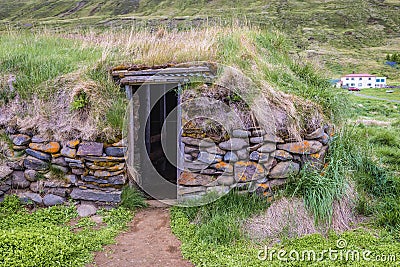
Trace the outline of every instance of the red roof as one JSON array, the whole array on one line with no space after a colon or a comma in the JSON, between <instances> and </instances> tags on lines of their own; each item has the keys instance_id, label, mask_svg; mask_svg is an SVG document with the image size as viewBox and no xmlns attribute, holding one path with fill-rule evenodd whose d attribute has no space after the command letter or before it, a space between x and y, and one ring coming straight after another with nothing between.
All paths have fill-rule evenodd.
<instances>
[{"instance_id":1,"label":"red roof","mask_svg":"<svg viewBox=\"0 0 400 267\"><path fill-rule=\"evenodd\" d=\"M376 77L375 75L365 74L349 74L345 76L343 77Z\"/></svg>"}]
</instances>

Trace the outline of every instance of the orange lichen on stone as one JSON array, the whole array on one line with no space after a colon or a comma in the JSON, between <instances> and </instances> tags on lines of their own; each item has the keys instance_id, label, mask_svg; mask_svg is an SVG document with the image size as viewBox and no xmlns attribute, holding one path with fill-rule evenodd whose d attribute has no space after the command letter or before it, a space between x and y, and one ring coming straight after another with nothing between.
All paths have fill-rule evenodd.
<instances>
[{"instance_id":1,"label":"orange lichen on stone","mask_svg":"<svg viewBox=\"0 0 400 267\"><path fill-rule=\"evenodd\" d=\"M316 154L311 154L311 158L312 157L316 159L320 159L321 155L318 153L314 153Z\"/></svg>"},{"instance_id":2,"label":"orange lichen on stone","mask_svg":"<svg viewBox=\"0 0 400 267\"><path fill-rule=\"evenodd\" d=\"M54 154L59 152L61 148L60 144L57 142L50 142L46 144L30 143L29 146L31 149L43 152L48 153Z\"/></svg>"},{"instance_id":3,"label":"orange lichen on stone","mask_svg":"<svg viewBox=\"0 0 400 267\"><path fill-rule=\"evenodd\" d=\"M68 147L75 148L78 144L79 146L80 141L78 140L72 140L68 142L67 145Z\"/></svg>"},{"instance_id":4,"label":"orange lichen on stone","mask_svg":"<svg viewBox=\"0 0 400 267\"><path fill-rule=\"evenodd\" d=\"M268 184L262 183L264 184L259 184L258 186L262 188L267 189L269 188Z\"/></svg>"}]
</instances>

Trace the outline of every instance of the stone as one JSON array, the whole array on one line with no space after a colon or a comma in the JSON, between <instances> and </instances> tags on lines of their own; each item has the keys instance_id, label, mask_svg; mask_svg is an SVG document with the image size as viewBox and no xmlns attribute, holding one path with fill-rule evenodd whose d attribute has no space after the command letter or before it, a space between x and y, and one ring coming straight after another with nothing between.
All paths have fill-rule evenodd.
<instances>
[{"instance_id":1,"label":"stone","mask_svg":"<svg viewBox=\"0 0 400 267\"><path fill-rule=\"evenodd\" d=\"M71 190L72 189L64 188L43 188L43 193L47 194L51 194L62 197L63 198L67 197L70 194Z\"/></svg>"},{"instance_id":2,"label":"stone","mask_svg":"<svg viewBox=\"0 0 400 267\"><path fill-rule=\"evenodd\" d=\"M222 175L217 178L217 183L220 185L230 186L234 184L236 182L234 177L232 176L226 175Z\"/></svg>"},{"instance_id":3,"label":"stone","mask_svg":"<svg viewBox=\"0 0 400 267\"><path fill-rule=\"evenodd\" d=\"M117 203L121 202L121 196L122 192L121 191L109 192L104 192L96 190L90 189L88 189L74 188L71 193L71 198L75 200L82 200L93 201L106 202Z\"/></svg>"},{"instance_id":4,"label":"stone","mask_svg":"<svg viewBox=\"0 0 400 267\"><path fill-rule=\"evenodd\" d=\"M86 166L82 163L69 163L69 167L72 168L77 168L84 169L85 167Z\"/></svg>"},{"instance_id":5,"label":"stone","mask_svg":"<svg viewBox=\"0 0 400 267\"><path fill-rule=\"evenodd\" d=\"M20 171L24 170L25 169L23 165L23 159L22 161L8 162L7 161L6 165L13 170Z\"/></svg>"},{"instance_id":6,"label":"stone","mask_svg":"<svg viewBox=\"0 0 400 267\"><path fill-rule=\"evenodd\" d=\"M258 161L260 157L260 156L259 152L255 151L253 151L250 155L249 157L250 161Z\"/></svg>"},{"instance_id":7,"label":"stone","mask_svg":"<svg viewBox=\"0 0 400 267\"><path fill-rule=\"evenodd\" d=\"M89 217L96 214L97 213L97 209L94 205L82 204L77 207L77 212L80 218L81 217Z\"/></svg>"},{"instance_id":8,"label":"stone","mask_svg":"<svg viewBox=\"0 0 400 267\"><path fill-rule=\"evenodd\" d=\"M313 154L307 155L302 155L301 160L302 163L308 165L308 167L310 167L315 170L321 170L324 168L325 160L326 155L328 151L328 146L324 146L319 152Z\"/></svg>"},{"instance_id":9,"label":"stone","mask_svg":"<svg viewBox=\"0 0 400 267\"><path fill-rule=\"evenodd\" d=\"M256 180L258 180L265 177L265 171L262 165L260 165L255 162L250 162L238 161L240 162L236 162L234 166L235 180L239 182L246 182Z\"/></svg>"},{"instance_id":10,"label":"stone","mask_svg":"<svg viewBox=\"0 0 400 267\"><path fill-rule=\"evenodd\" d=\"M41 196L39 194L35 193L25 192L26 193L19 194L19 198L24 202L27 202L29 200L35 203L40 205L43 204L43 200Z\"/></svg>"},{"instance_id":11,"label":"stone","mask_svg":"<svg viewBox=\"0 0 400 267\"><path fill-rule=\"evenodd\" d=\"M270 158L270 154L268 153L261 153L260 155L259 153L259 158L258 162L260 163L264 163L268 162Z\"/></svg>"},{"instance_id":12,"label":"stone","mask_svg":"<svg viewBox=\"0 0 400 267\"><path fill-rule=\"evenodd\" d=\"M304 140L306 141L292 143L282 144L278 145L278 149L284 150L291 153L298 154L312 154L316 153L320 151L322 147L321 143L317 141L310 141Z\"/></svg>"},{"instance_id":13,"label":"stone","mask_svg":"<svg viewBox=\"0 0 400 267\"><path fill-rule=\"evenodd\" d=\"M213 147L208 147L204 150L207 152L213 154L222 155L222 156L226 154L227 153L226 151L221 149L217 146L211 146Z\"/></svg>"},{"instance_id":14,"label":"stone","mask_svg":"<svg viewBox=\"0 0 400 267\"><path fill-rule=\"evenodd\" d=\"M44 171L49 169L49 164L46 162L36 158L29 156L24 160L24 165L26 169L30 169L40 171Z\"/></svg>"},{"instance_id":15,"label":"stone","mask_svg":"<svg viewBox=\"0 0 400 267\"><path fill-rule=\"evenodd\" d=\"M68 166L70 163L78 164L82 164L83 162L83 160L78 159L64 158L66 162L67 164L68 162Z\"/></svg>"},{"instance_id":16,"label":"stone","mask_svg":"<svg viewBox=\"0 0 400 267\"><path fill-rule=\"evenodd\" d=\"M261 143L263 143L264 139L263 141L263 137L253 137L251 138L250 139L250 143L256 144Z\"/></svg>"},{"instance_id":17,"label":"stone","mask_svg":"<svg viewBox=\"0 0 400 267\"><path fill-rule=\"evenodd\" d=\"M256 144L245 149L249 152L257 151L257 150L264 144L260 143L258 144Z\"/></svg>"},{"instance_id":18,"label":"stone","mask_svg":"<svg viewBox=\"0 0 400 267\"><path fill-rule=\"evenodd\" d=\"M237 138L246 138L250 137L251 133L249 131L243 130L234 130L232 133L232 137Z\"/></svg>"},{"instance_id":19,"label":"stone","mask_svg":"<svg viewBox=\"0 0 400 267\"><path fill-rule=\"evenodd\" d=\"M43 190L43 183L41 182L32 182L30 185L29 190L30 188L30 191L37 193L42 192Z\"/></svg>"},{"instance_id":20,"label":"stone","mask_svg":"<svg viewBox=\"0 0 400 267\"><path fill-rule=\"evenodd\" d=\"M206 175L213 175L217 173L217 170L215 169L203 169L205 170L201 170L200 173Z\"/></svg>"},{"instance_id":21,"label":"stone","mask_svg":"<svg viewBox=\"0 0 400 267\"><path fill-rule=\"evenodd\" d=\"M47 141L43 138L39 136L36 135L32 137L31 142L34 143L43 143Z\"/></svg>"},{"instance_id":22,"label":"stone","mask_svg":"<svg viewBox=\"0 0 400 267\"><path fill-rule=\"evenodd\" d=\"M265 144L258 149L257 151L261 153L270 153L276 150L276 144L274 143L267 143Z\"/></svg>"},{"instance_id":23,"label":"stone","mask_svg":"<svg viewBox=\"0 0 400 267\"><path fill-rule=\"evenodd\" d=\"M13 170L13 169L6 165L0 165L0 180L2 180L6 178L11 174L12 174Z\"/></svg>"},{"instance_id":24,"label":"stone","mask_svg":"<svg viewBox=\"0 0 400 267\"><path fill-rule=\"evenodd\" d=\"M67 142L66 141L65 146L66 146L70 148L75 149L80 143L80 141L78 140L72 140Z\"/></svg>"},{"instance_id":25,"label":"stone","mask_svg":"<svg viewBox=\"0 0 400 267\"><path fill-rule=\"evenodd\" d=\"M299 164L291 161L286 161L288 162L282 162L278 163L275 167L272 168L269 174L269 177L273 179L280 179L287 178L293 175L295 175L299 173L300 168Z\"/></svg>"},{"instance_id":26,"label":"stone","mask_svg":"<svg viewBox=\"0 0 400 267\"><path fill-rule=\"evenodd\" d=\"M281 138L275 135L271 134L266 134L264 135L263 136L264 142L273 143L284 143L284 140Z\"/></svg>"},{"instance_id":27,"label":"stone","mask_svg":"<svg viewBox=\"0 0 400 267\"><path fill-rule=\"evenodd\" d=\"M24 172L20 171L14 171L11 176L12 176L11 184L12 188L20 189L24 189L29 187L30 186L30 182L27 180L26 179L24 175Z\"/></svg>"},{"instance_id":28,"label":"stone","mask_svg":"<svg viewBox=\"0 0 400 267\"><path fill-rule=\"evenodd\" d=\"M51 161L51 163L59 166L67 167L68 165L68 164L65 159L64 157L60 157L56 158L53 158Z\"/></svg>"},{"instance_id":29,"label":"stone","mask_svg":"<svg viewBox=\"0 0 400 267\"><path fill-rule=\"evenodd\" d=\"M61 180L57 180L48 178L52 180L46 180L42 182L42 184L44 187L53 188L67 188L71 187L71 184L66 182L66 181Z\"/></svg>"},{"instance_id":30,"label":"stone","mask_svg":"<svg viewBox=\"0 0 400 267\"><path fill-rule=\"evenodd\" d=\"M226 153L224 157L224 161L227 162L237 162L239 159L237 155L233 152L230 152L230 151Z\"/></svg>"},{"instance_id":31,"label":"stone","mask_svg":"<svg viewBox=\"0 0 400 267\"><path fill-rule=\"evenodd\" d=\"M231 164L224 162L221 162L211 165L211 167L217 169L215 170L221 171L227 173L233 173L233 166Z\"/></svg>"},{"instance_id":32,"label":"stone","mask_svg":"<svg viewBox=\"0 0 400 267\"><path fill-rule=\"evenodd\" d=\"M219 146L221 149L229 151L229 150L236 151L241 149L249 145L246 141L245 139L237 138L231 138L230 140L220 143Z\"/></svg>"},{"instance_id":33,"label":"stone","mask_svg":"<svg viewBox=\"0 0 400 267\"><path fill-rule=\"evenodd\" d=\"M125 159L121 157L116 157L104 156L106 157L100 156L96 157L90 156L86 156L83 158L87 161L96 162L104 162L108 163L113 162L125 162ZM114 165L116 164L114 163L113 163Z\"/></svg>"},{"instance_id":34,"label":"stone","mask_svg":"<svg viewBox=\"0 0 400 267\"><path fill-rule=\"evenodd\" d=\"M329 135L325 133L322 137L317 140L323 144L323 145L327 145L329 143L330 139Z\"/></svg>"},{"instance_id":35,"label":"stone","mask_svg":"<svg viewBox=\"0 0 400 267\"><path fill-rule=\"evenodd\" d=\"M185 145L184 150L185 153L189 154L193 152L199 152L199 148L197 147L193 147Z\"/></svg>"},{"instance_id":36,"label":"stone","mask_svg":"<svg viewBox=\"0 0 400 267\"><path fill-rule=\"evenodd\" d=\"M57 142L50 142L48 143L43 144L41 143L31 143L30 142L29 147L34 150L52 154L58 153L60 151L61 147L59 143Z\"/></svg>"},{"instance_id":37,"label":"stone","mask_svg":"<svg viewBox=\"0 0 400 267\"><path fill-rule=\"evenodd\" d=\"M322 137L325 133L323 128L318 128L318 129L311 133L306 135L305 138L308 139L318 139Z\"/></svg>"},{"instance_id":38,"label":"stone","mask_svg":"<svg viewBox=\"0 0 400 267\"><path fill-rule=\"evenodd\" d=\"M2 192L6 192L11 189L11 186L6 184L0 184L0 191Z\"/></svg>"},{"instance_id":39,"label":"stone","mask_svg":"<svg viewBox=\"0 0 400 267\"><path fill-rule=\"evenodd\" d=\"M21 134L16 135L13 139L13 144L17 146L25 146L29 144L31 140L31 137L27 135Z\"/></svg>"},{"instance_id":40,"label":"stone","mask_svg":"<svg viewBox=\"0 0 400 267\"><path fill-rule=\"evenodd\" d=\"M116 165L112 166L99 166L93 163L88 162L85 164L89 169L94 170L106 170L112 172L114 172L122 170L125 168L125 163L116 163Z\"/></svg>"},{"instance_id":41,"label":"stone","mask_svg":"<svg viewBox=\"0 0 400 267\"><path fill-rule=\"evenodd\" d=\"M292 160L293 158L293 156L289 153L283 150L276 150L274 153L274 157L279 160L283 161Z\"/></svg>"},{"instance_id":42,"label":"stone","mask_svg":"<svg viewBox=\"0 0 400 267\"><path fill-rule=\"evenodd\" d=\"M50 162L52 158L51 155L46 153L30 149L26 149L26 153L31 156L44 161Z\"/></svg>"},{"instance_id":43,"label":"stone","mask_svg":"<svg viewBox=\"0 0 400 267\"><path fill-rule=\"evenodd\" d=\"M209 167L209 164L208 164L201 162L195 161L193 162L184 162L183 164L183 168L184 170L195 171L200 171Z\"/></svg>"},{"instance_id":44,"label":"stone","mask_svg":"<svg viewBox=\"0 0 400 267\"><path fill-rule=\"evenodd\" d=\"M193 146L198 147L211 147L215 145L215 143L210 139L199 139L188 137L182 137L181 140L184 144Z\"/></svg>"},{"instance_id":45,"label":"stone","mask_svg":"<svg viewBox=\"0 0 400 267\"><path fill-rule=\"evenodd\" d=\"M255 129L257 130L252 130L252 131L251 135L255 137L257 137L262 136L266 134L266 131L261 129Z\"/></svg>"},{"instance_id":46,"label":"stone","mask_svg":"<svg viewBox=\"0 0 400 267\"><path fill-rule=\"evenodd\" d=\"M217 163L218 162L222 161L223 157L220 155L211 154L206 152L201 151L197 159L198 161L203 162L209 164Z\"/></svg>"},{"instance_id":47,"label":"stone","mask_svg":"<svg viewBox=\"0 0 400 267\"><path fill-rule=\"evenodd\" d=\"M236 152L238 156L239 160L247 160L249 158L249 154L247 150L246 149L243 149L239 150Z\"/></svg>"},{"instance_id":48,"label":"stone","mask_svg":"<svg viewBox=\"0 0 400 267\"><path fill-rule=\"evenodd\" d=\"M119 185L125 185L126 183L126 177L123 175L119 175L117 176L113 176L106 179L100 179L94 176L82 176L82 178L81 179L86 182L91 182L99 184Z\"/></svg>"},{"instance_id":49,"label":"stone","mask_svg":"<svg viewBox=\"0 0 400 267\"><path fill-rule=\"evenodd\" d=\"M75 148L71 148L66 146L62 148L60 154L65 157L70 158L75 158L77 153L77 152Z\"/></svg>"},{"instance_id":50,"label":"stone","mask_svg":"<svg viewBox=\"0 0 400 267\"><path fill-rule=\"evenodd\" d=\"M178 187L178 195L182 195L198 193L204 192L206 191L206 187L202 186L191 187L179 186Z\"/></svg>"},{"instance_id":51,"label":"stone","mask_svg":"<svg viewBox=\"0 0 400 267\"><path fill-rule=\"evenodd\" d=\"M110 177L119 175L123 173L124 171L111 172L107 171L98 170L94 172L94 176L99 177Z\"/></svg>"},{"instance_id":52,"label":"stone","mask_svg":"<svg viewBox=\"0 0 400 267\"><path fill-rule=\"evenodd\" d=\"M79 146L77 154L79 156L99 156L99 157L103 155L103 147L104 147L103 143L93 142L84 142L79 145Z\"/></svg>"},{"instance_id":53,"label":"stone","mask_svg":"<svg viewBox=\"0 0 400 267\"><path fill-rule=\"evenodd\" d=\"M195 159L189 154L184 154L184 160L187 162L191 162Z\"/></svg>"},{"instance_id":54,"label":"stone","mask_svg":"<svg viewBox=\"0 0 400 267\"><path fill-rule=\"evenodd\" d=\"M124 157L127 150L125 147L107 147L105 150L105 152L107 156L120 157Z\"/></svg>"},{"instance_id":55,"label":"stone","mask_svg":"<svg viewBox=\"0 0 400 267\"><path fill-rule=\"evenodd\" d=\"M76 169L74 168L71 170L72 174L78 175L82 175L86 172L85 171L84 169Z\"/></svg>"},{"instance_id":56,"label":"stone","mask_svg":"<svg viewBox=\"0 0 400 267\"><path fill-rule=\"evenodd\" d=\"M66 174L69 172L69 168L67 167L57 165L53 164L52 165L51 164L52 168L58 170L63 173Z\"/></svg>"},{"instance_id":57,"label":"stone","mask_svg":"<svg viewBox=\"0 0 400 267\"><path fill-rule=\"evenodd\" d=\"M183 171L185 172L182 172L178 180L178 184L180 185L191 186L205 186L215 181L216 179L212 176L199 174L195 173L187 172Z\"/></svg>"},{"instance_id":58,"label":"stone","mask_svg":"<svg viewBox=\"0 0 400 267\"><path fill-rule=\"evenodd\" d=\"M65 178L67 182L73 185L76 185L78 181L77 176L72 174L73 175L66 175Z\"/></svg>"},{"instance_id":59,"label":"stone","mask_svg":"<svg viewBox=\"0 0 400 267\"><path fill-rule=\"evenodd\" d=\"M52 194L48 194L43 197L43 204L48 207L57 205L61 205L65 202L65 198Z\"/></svg>"},{"instance_id":60,"label":"stone","mask_svg":"<svg viewBox=\"0 0 400 267\"><path fill-rule=\"evenodd\" d=\"M25 170L24 175L25 179L31 182L34 182L38 180L38 178L37 171L33 170Z\"/></svg>"}]
</instances>

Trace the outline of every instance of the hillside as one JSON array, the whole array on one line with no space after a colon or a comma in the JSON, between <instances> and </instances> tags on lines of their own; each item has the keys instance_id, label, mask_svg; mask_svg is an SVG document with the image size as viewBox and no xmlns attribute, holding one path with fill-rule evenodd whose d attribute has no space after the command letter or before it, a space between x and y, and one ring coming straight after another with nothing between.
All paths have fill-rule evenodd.
<instances>
[{"instance_id":1,"label":"hillside","mask_svg":"<svg viewBox=\"0 0 400 267\"><path fill-rule=\"evenodd\" d=\"M218 25L231 24L240 17L241 23L277 29L288 34L297 49L291 53L300 53L312 60L323 69L327 77L338 77L344 73L354 72L368 72L389 77L389 83L400 83L400 72L384 64L386 53L400 52L400 15L400 0L357 0L353 1L335 0L302 0L285 1L275 0L267 1L238 1L214 0L210 1L134 0L112 1L102 0L92 0L76 1L72 0L54 1L25 0L16 2L0 0L0 30L10 26L22 28L39 27L54 28L58 30L97 28L127 28L136 27L155 28L162 27L185 28L202 25Z\"/></svg>"}]
</instances>

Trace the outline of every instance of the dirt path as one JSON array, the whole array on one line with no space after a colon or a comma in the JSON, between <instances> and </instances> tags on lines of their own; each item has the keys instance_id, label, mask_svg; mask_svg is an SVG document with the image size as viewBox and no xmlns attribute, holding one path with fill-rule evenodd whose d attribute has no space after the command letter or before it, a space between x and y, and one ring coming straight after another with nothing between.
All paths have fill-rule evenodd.
<instances>
[{"instance_id":1,"label":"dirt path","mask_svg":"<svg viewBox=\"0 0 400 267\"><path fill-rule=\"evenodd\" d=\"M159 266L186 267L194 266L187 261L183 260L180 250L180 241L171 233L169 211L167 208L150 208L138 212L135 216L134 220L130 223L130 230L116 238L117 244L105 247L104 251L96 253L94 263L87 267L149 267Z\"/></svg>"}]
</instances>

